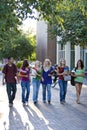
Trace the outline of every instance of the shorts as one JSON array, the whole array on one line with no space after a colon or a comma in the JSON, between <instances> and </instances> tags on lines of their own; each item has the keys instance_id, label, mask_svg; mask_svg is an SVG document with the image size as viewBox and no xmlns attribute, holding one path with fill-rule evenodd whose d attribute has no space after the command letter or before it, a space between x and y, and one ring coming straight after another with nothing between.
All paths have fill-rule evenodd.
<instances>
[{"instance_id":1,"label":"shorts","mask_svg":"<svg viewBox=\"0 0 87 130\"><path fill-rule=\"evenodd\" d=\"M75 80L75 84L81 84L82 85L84 83L76 81Z\"/></svg>"}]
</instances>

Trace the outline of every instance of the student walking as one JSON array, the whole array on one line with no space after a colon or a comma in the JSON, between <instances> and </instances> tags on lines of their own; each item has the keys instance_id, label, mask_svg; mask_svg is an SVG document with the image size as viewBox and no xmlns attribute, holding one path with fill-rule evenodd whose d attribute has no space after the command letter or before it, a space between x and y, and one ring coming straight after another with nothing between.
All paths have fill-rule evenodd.
<instances>
[{"instance_id":1,"label":"student walking","mask_svg":"<svg viewBox=\"0 0 87 130\"><path fill-rule=\"evenodd\" d=\"M58 66L57 70L58 78L59 76L58 82L60 89L60 103L63 104L67 101L65 101L67 90L67 81L64 80L64 76L69 74L69 68L70 67L66 66L66 62L65 59L61 59L60 62L60 66Z\"/></svg>"},{"instance_id":2,"label":"student walking","mask_svg":"<svg viewBox=\"0 0 87 130\"><path fill-rule=\"evenodd\" d=\"M71 75L75 77L75 79L74 77L76 91L77 100L76 101L78 105L80 102L80 98L82 86L85 74L84 65L82 60L81 59L77 61L77 66L76 66L74 74Z\"/></svg>"},{"instance_id":3,"label":"student walking","mask_svg":"<svg viewBox=\"0 0 87 130\"><path fill-rule=\"evenodd\" d=\"M6 82L6 88L9 102L9 107L12 107L13 106L13 102L15 98L17 88L16 85L16 76L18 75L17 72L17 68L15 64L13 63L14 61L13 57L8 57L8 62L4 67L2 71L3 75L2 82L3 86Z\"/></svg>"},{"instance_id":4,"label":"student walking","mask_svg":"<svg viewBox=\"0 0 87 130\"><path fill-rule=\"evenodd\" d=\"M42 67L41 69L42 65L41 67L41 62L37 60L35 63L35 67L32 68L32 75L31 73L32 77L33 93L33 100L34 104L36 104L38 100L38 97L40 85L42 76Z\"/></svg>"},{"instance_id":5,"label":"student walking","mask_svg":"<svg viewBox=\"0 0 87 130\"><path fill-rule=\"evenodd\" d=\"M53 70L52 66L51 65L51 61L49 59L45 59L42 69L43 69L42 76L42 91L43 101L45 104L46 100L46 90L47 92L47 100L50 105L51 101L51 89L52 79L51 74Z\"/></svg>"},{"instance_id":6,"label":"student walking","mask_svg":"<svg viewBox=\"0 0 87 130\"><path fill-rule=\"evenodd\" d=\"M23 106L28 105L29 96L30 92L30 69L29 64L27 59L26 58L23 62L23 64L20 70L19 76L21 77L21 81L22 95L22 100Z\"/></svg>"}]
</instances>

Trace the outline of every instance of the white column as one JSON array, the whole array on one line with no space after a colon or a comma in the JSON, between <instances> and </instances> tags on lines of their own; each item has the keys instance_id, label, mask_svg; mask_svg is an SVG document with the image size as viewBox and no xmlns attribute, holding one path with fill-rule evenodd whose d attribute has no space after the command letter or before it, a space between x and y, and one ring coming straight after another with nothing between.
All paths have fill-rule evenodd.
<instances>
[{"instance_id":1,"label":"white column","mask_svg":"<svg viewBox=\"0 0 87 130\"><path fill-rule=\"evenodd\" d=\"M80 58L80 46L78 45L79 46L75 46L75 67L77 63L77 62Z\"/></svg>"},{"instance_id":2,"label":"white column","mask_svg":"<svg viewBox=\"0 0 87 130\"><path fill-rule=\"evenodd\" d=\"M70 49L71 45L70 42L66 42L68 43L65 45L65 54L66 66L67 64L70 68L70 53L71 53Z\"/></svg>"},{"instance_id":3,"label":"white column","mask_svg":"<svg viewBox=\"0 0 87 130\"><path fill-rule=\"evenodd\" d=\"M57 49L56 47L57 51L56 49L57 54L55 55L57 55L56 58L57 64L59 64L59 59L60 61L59 56L59 50L61 49L60 46L62 45L58 44L58 43L61 38L58 36L57 37Z\"/></svg>"}]
</instances>

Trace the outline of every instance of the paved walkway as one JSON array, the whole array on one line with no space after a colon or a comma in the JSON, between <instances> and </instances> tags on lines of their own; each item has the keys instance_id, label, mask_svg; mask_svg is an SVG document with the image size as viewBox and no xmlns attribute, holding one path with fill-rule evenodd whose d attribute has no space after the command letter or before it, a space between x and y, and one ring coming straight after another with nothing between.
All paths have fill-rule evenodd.
<instances>
[{"instance_id":1,"label":"paved walkway","mask_svg":"<svg viewBox=\"0 0 87 130\"><path fill-rule=\"evenodd\" d=\"M54 88L52 88L52 104L50 105L46 103L45 105L42 101L42 93L40 88L39 96L39 100L37 105L34 105L32 101L32 85L31 87L31 91L29 103L29 106L25 107L22 106L21 99L21 89L20 85L17 86L18 90L16 96L16 98L14 102L14 106L13 108L9 108L8 105L7 95L5 90L5 86L0 86L0 130L87 130L87 87L85 86L83 86L81 97L81 104L76 104L75 99L76 101L75 88L76 87L70 86L70 83L68 86L68 90L66 99L67 103L65 105L61 105L59 102L59 90L58 85Z\"/></svg>"}]
</instances>

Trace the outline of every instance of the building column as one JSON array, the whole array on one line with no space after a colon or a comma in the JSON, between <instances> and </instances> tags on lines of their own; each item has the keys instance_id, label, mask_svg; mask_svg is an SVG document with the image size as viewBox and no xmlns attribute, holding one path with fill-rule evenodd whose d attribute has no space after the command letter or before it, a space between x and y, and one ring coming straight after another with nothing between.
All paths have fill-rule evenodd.
<instances>
[{"instance_id":1,"label":"building column","mask_svg":"<svg viewBox=\"0 0 87 130\"><path fill-rule=\"evenodd\" d=\"M80 58L80 46L78 45L79 46L75 46L75 64L76 66L77 62Z\"/></svg>"},{"instance_id":2,"label":"building column","mask_svg":"<svg viewBox=\"0 0 87 130\"><path fill-rule=\"evenodd\" d=\"M70 50L71 46L70 42L66 42L68 43L65 45L65 54L66 66L67 64L70 68L70 55L71 51L70 53L71 48Z\"/></svg>"}]
</instances>

